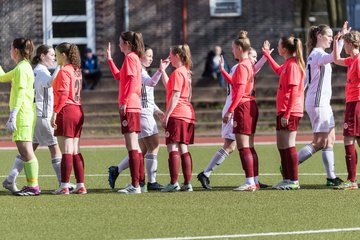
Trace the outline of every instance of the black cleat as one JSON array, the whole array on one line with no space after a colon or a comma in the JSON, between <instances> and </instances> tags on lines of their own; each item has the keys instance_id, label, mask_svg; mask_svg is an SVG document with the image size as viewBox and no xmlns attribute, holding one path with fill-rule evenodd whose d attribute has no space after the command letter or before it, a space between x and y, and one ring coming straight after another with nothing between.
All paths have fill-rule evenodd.
<instances>
[{"instance_id":1,"label":"black cleat","mask_svg":"<svg viewBox=\"0 0 360 240\"><path fill-rule=\"evenodd\" d=\"M108 174L109 172L108 181L110 186L113 190L115 188L115 184L116 180L119 175L118 168L117 166L112 166L108 168Z\"/></svg>"},{"instance_id":2,"label":"black cleat","mask_svg":"<svg viewBox=\"0 0 360 240\"><path fill-rule=\"evenodd\" d=\"M205 172L202 172L197 175L197 179L199 180L201 184L204 189L210 190L213 188L208 184L210 184L210 180L209 179L204 173Z\"/></svg>"},{"instance_id":3,"label":"black cleat","mask_svg":"<svg viewBox=\"0 0 360 240\"><path fill-rule=\"evenodd\" d=\"M332 187L336 186L334 187L341 185L343 182L343 180L337 177L333 179L331 179L327 178L326 186Z\"/></svg>"},{"instance_id":4,"label":"black cleat","mask_svg":"<svg viewBox=\"0 0 360 240\"><path fill-rule=\"evenodd\" d=\"M148 192L149 191L159 191L165 187L157 182L152 183L148 182L147 185Z\"/></svg>"}]
</instances>

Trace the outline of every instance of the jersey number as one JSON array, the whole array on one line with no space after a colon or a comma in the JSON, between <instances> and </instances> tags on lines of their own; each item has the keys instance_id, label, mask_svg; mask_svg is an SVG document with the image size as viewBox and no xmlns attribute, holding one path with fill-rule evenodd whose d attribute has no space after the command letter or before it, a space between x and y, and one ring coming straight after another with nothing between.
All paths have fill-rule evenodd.
<instances>
[{"instance_id":1,"label":"jersey number","mask_svg":"<svg viewBox=\"0 0 360 240\"><path fill-rule=\"evenodd\" d=\"M81 79L76 79L75 82L74 91L75 89L75 95L74 97L75 101L79 101L80 99L81 82Z\"/></svg>"}]
</instances>

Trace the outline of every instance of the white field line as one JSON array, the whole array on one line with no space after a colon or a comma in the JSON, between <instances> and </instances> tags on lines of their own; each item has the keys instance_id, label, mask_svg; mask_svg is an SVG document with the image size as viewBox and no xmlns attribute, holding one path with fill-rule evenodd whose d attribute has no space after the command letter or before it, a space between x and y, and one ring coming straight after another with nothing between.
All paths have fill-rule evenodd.
<instances>
[{"instance_id":1,"label":"white field line","mask_svg":"<svg viewBox=\"0 0 360 240\"><path fill-rule=\"evenodd\" d=\"M241 173L214 173L211 175L216 176L245 176L245 174ZM326 174L324 173L299 173L299 176L326 176ZM106 177L109 175L107 174L85 174L86 177ZM279 176L282 174L278 173L262 173L261 176ZM52 174L46 174L42 175L39 175L39 177L56 177L56 175ZM157 173L157 176L167 176L170 174L166 173ZM130 176L130 174L120 174L119 177L126 177ZM337 175L347 175L347 173L337 173ZM0 175L1 178L6 177L8 176L6 175ZM22 174L17 177L25 177L24 174ZM193 173L192 176L197 176L197 173Z\"/></svg>"},{"instance_id":2,"label":"white field line","mask_svg":"<svg viewBox=\"0 0 360 240\"><path fill-rule=\"evenodd\" d=\"M281 232L276 232L258 233L244 234L224 235L202 236L196 236L168 238L154 238L142 239L145 240L177 240L208 239L218 239L239 238L246 238L264 236L270 236L291 235L307 235L311 234L330 233L343 232L360 231L360 227L356 227L358 228L345 228L329 229L309 230L303 231Z\"/></svg>"}]
</instances>

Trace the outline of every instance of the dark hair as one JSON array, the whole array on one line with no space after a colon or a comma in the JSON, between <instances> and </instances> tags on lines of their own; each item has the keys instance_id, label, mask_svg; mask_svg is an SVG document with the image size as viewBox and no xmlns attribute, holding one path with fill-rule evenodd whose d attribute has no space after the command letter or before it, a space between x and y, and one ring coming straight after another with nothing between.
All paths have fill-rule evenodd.
<instances>
[{"instance_id":1,"label":"dark hair","mask_svg":"<svg viewBox=\"0 0 360 240\"><path fill-rule=\"evenodd\" d=\"M123 41L128 43L129 45L130 43L131 51L134 51L140 58L143 55L145 50L142 34L139 32L127 31L129 32L122 32L120 36Z\"/></svg>"},{"instance_id":2,"label":"dark hair","mask_svg":"<svg viewBox=\"0 0 360 240\"><path fill-rule=\"evenodd\" d=\"M282 47L283 47L288 50L290 54L296 54L296 61L297 63L300 67L303 72L305 72L305 63L303 57L303 49L301 40L292 36L288 36L290 37L282 37L281 40Z\"/></svg>"},{"instance_id":3,"label":"dark hair","mask_svg":"<svg viewBox=\"0 0 360 240\"><path fill-rule=\"evenodd\" d=\"M170 49L171 53L175 55L178 54L180 58L180 59L187 69L189 69L192 67L192 63L191 56L190 47L186 44L182 45L172 46Z\"/></svg>"},{"instance_id":4,"label":"dark hair","mask_svg":"<svg viewBox=\"0 0 360 240\"><path fill-rule=\"evenodd\" d=\"M47 45L43 44L45 45L40 45L36 50L36 55L33 57L32 62L33 65L36 65L41 62L41 58L40 58L42 54L46 55L52 47L48 45Z\"/></svg>"},{"instance_id":5,"label":"dark hair","mask_svg":"<svg viewBox=\"0 0 360 240\"><path fill-rule=\"evenodd\" d=\"M312 26L310 27L308 32L306 45L307 49L307 54L310 54L313 49L316 46L317 42L317 35L319 34L324 35L328 29L332 29L327 25L325 24L321 24L317 26Z\"/></svg>"},{"instance_id":6,"label":"dark hair","mask_svg":"<svg viewBox=\"0 0 360 240\"><path fill-rule=\"evenodd\" d=\"M34 49L34 47L33 43L31 39L17 38L15 39L14 39L12 44L13 46L13 48L18 49L21 56L29 61L31 60Z\"/></svg>"},{"instance_id":7,"label":"dark hair","mask_svg":"<svg viewBox=\"0 0 360 240\"><path fill-rule=\"evenodd\" d=\"M344 36L342 37L347 43L351 43L355 48L359 48L360 46L360 33L357 31L352 31L351 32L344 34Z\"/></svg>"},{"instance_id":8,"label":"dark hair","mask_svg":"<svg viewBox=\"0 0 360 240\"><path fill-rule=\"evenodd\" d=\"M150 49L152 50L152 47L146 44L144 46L144 52L145 52Z\"/></svg>"},{"instance_id":9,"label":"dark hair","mask_svg":"<svg viewBox=\"0 0 360 240\"><path fill-rule=\"evenodd\" d=\"M77 46L78 45L67 43L68 42L64 42L56 46L56 50L60 53L64 53L68 58L70 63L74 66L75 69L79 69L81 66L81 58L79 50Z\"/></svg>"},{"instance_id":10,"label":"dark hair","mask_svg":"<svg viewBox=\"0 0 360 240\"><path fill-rule=\"evenodd\" d=\"M238 33L238 37L234 40L234 44L241 47L243 51L248 51L252 48L251 47L250 39L247 37L248 33L247 31L243 31L243 30Z\"/></svg>"}]
</instances>

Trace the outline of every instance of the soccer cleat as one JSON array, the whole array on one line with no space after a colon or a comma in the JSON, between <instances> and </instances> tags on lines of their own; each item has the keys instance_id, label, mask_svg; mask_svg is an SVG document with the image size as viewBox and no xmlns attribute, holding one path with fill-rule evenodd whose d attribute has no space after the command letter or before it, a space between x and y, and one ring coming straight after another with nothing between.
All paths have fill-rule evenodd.
<instances>
[{"instance_id":1,"label":"soccer cleat","mask_svg":"<svg viewBox=\"0 0 360 240\"><path fill-rule=\"evenodd\" d=\"M256 188L259 189L264 189L269 187L269 185L258 182L258 184L256 184Z\"/></svg>"},{"instance_id":2,"label":"soccer cleat","mask_svg":"<svg viewBox=\"0 0 360 240\"><path fill-rule=\"evenodd\" d=\"M204 173L205 172L202 172L197 175L197 179L199 180L201 184L204 189L210 190L213 188L208 184L210 184L210 180L209 179Z\"/></svg>"},{"instance_id":3,"label":"soccer cleat","mask_svg":"<svg viewBox=\"0 0 360 240\"><path fill-rule=\"evenodd\" d=\"M282 187L280 186L285 185L289 183L288 180L283 180L277 184L272 186L272 188L277 189L279 189L279 187Z\"/></svg>"},{"instance_id":4,"label":"soccer cleat","mask_svg":"<svg viewBox=\"0 0 360 240\"><path fill-rule=\"evenodd\" d=\"M113 190L115 188L115 184L116 180L119 175L118 168L117 166L112 166L108 168L108 174L109 172L108 181L110 186Z\"/></svg>"},{"instance_id":5,"label":"soccer cleat","mask_svg":"<svg viewBox=\"0 0 360 240\"><path fill-rule=\"evenodd\" d=\"M183 184L180 189L181 191L188 192L192 192L193 190L193 188L191 184L189 183L187 184Z\"/></svg>"},{"instance_id":6,"label":"soccer cleat","mask_svg":"<svg viewBox=\"0 0 360 240\"><path fill-rule=\"evenodd\" d=\"M52 194L57 195L69 195L70 191L69 192L69 188L65 187L66 188L61 188L61 187L59 188L53 192L52 193Z\"/></svg>"},{"instance_id":7,"label":"soccer cleat","mask_svg":"<svg viewBox=\"0 0 360 240\"><path fill-rule=\"evenodd\" d=\"M3 184L3 187L13 193L19 192L19 189L17 187L15 182L10 182L6 180L8 179L5 179L2 184Z\"/></svg>"},{"instance_id":8,"label":"soccer cleat","mask_svg":"<svg viewBox=\"0 0 360 240\"><path fill-rule=\"evenodd\" d=\"M144 182L140 182L142 183L139 183L141 191L141 193L145 193L148 192L147 189L147 187Z\"/></svg>"},{"instance_id":9,"label":"soccer cleat","mask_svg":"<svg viewBox=\"0 0 360 240\"><path fill-rule=\"evenodd\" d=\"M288 184L284 184L278 187L277 189L280 190L299 190L300 188L300 187L299 183L286 183Z\"/></svg>"},{"instance_id":10,"label":"soccer cleat","mask_svg":"<svg viewBox=\"0 0 360 240\"><path fill-rule=\"evenodd\" d=\"M172 184L170 183L167 185L162 189L161 188L161 192L172 192L179 191L180 189L180 187L177 181L175 184Z\"/></svg>"},{"instance_id":11,"label":"soccer cleat","mask_svg":"<svg viewBox=\"0 0 360 240\"><path fill-rule=\"evenodd\" d=\"M157 182L152 183L148 182L147 185L147 190L150 191L159 191L165 187Z\"/></svg>"},{"instance_id":12,"label":"soccer cleat","mask_svg":"<svg viewBox=\"0 0 360 240\"><path fill-rule=\"evenodd\" d=\"M234 189L232 190L237 191L255 191L256 189L256 185L254 184L249 184L245 183Z\"/></svg>"},{"instance_id":13,"label":"soccer cleat","mask_svg":"<svg viewBox=\"0 0 360 240\"><path fill-rule=\"evenodd\" d=\"M38 186L32 187L28 186L24 186L26 187L23 187L23 189L15 193L14 194L14 195L19 196L36 196L40 195L40 187Z\"/></svg>"},{"instance_id":14,"label":"soccer cleat","mask_svg":"<svg viewBox=\"0 0 360 240\"><path fill-rule=\"evenodd\" d=\"M75 194L87 194L87 189L84 187L80 187L78 188L73 189L75 190L70 191L70 193Z\"/></svg>"},{"instance_id":15,"label":"soccer cleat","mask_svg":"<svg viewBox=\"0 0 360 240\"><path fill-rule=\"evenodd\" d=\"M331 179L327 178L326 186L334 187L337 186L341 185L343 182L343 180L337 177L333 179Z\"/></svg>"},{"instance_id":16,"label":"soccer cleat","mask_svg":"<svg viewBox=\"0 0 360 240\"><path fill-rule=\"evenodd\" d=\"M74 191L76 188L76 184L68 183L69 188L68 186L70 192Z\"/></svg>"},{"instance_id":17,"label":"soccer cleat","mask_svg":"<svg viewBox=\"0 0 360 240\"><path fill-rule=\"evenodd\" d=\"M347 190L358 189L358 184L355 180L355 182L352 182L348 180L344 182L339 185L340 186L335 186L334 189L341 190Z\"/></svg>"},{"instance_id":18,"label":"soccer cleat","mask_svg":"<svg viewBox=\"0 0 360 240\"><path fill-rule=\"evenodd\" d=\"M141 193L141 189L140 186L136 187L135 188L132 184L128 184L124 189L121 189L117 191L118 193L127 194L139 194Z\"/></svg>"}]
</instances>

